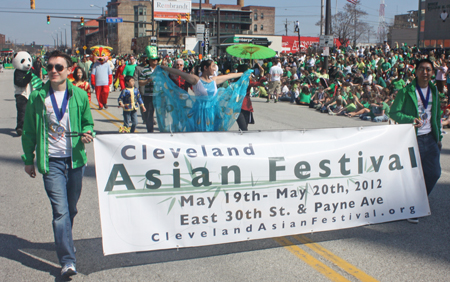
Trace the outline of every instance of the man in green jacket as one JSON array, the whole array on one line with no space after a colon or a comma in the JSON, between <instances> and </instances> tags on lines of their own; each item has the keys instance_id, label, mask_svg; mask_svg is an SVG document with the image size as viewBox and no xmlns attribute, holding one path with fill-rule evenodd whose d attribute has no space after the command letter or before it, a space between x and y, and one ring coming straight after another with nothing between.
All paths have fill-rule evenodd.
<instances>
[{"instance_id":1,"label":"man in green jacket","mask_svg":"<svg viewBox=\"0 0 450 282\"><path fill-rule=\"evenodd\" d=\"M25 171L30 177L35 178L36 174L34 163L35 152L38 171L43 175L44 186L52 206L53 216L53 228L57 255L62 267L61 275L67 277L76 274L76 266L75 249L72 236L73 219L77 213L76 205L81 193L83 173L87 161L84 144L92 142L93 119L90 110L88 97L85 91L72 85L67 78L70 73L69 68L72 64L70 56L59 51L55 51L50 54L47 67L49 81L39 90L34 91L30 94L26 110L22 139L23 154L22 158L25 164Z\"/></svg>"},{"instance_id":2,"label":"man in green jacket","mask_svg":"<svg viewBox=\"0 0 450 282\"><path fill-rule=\"evenodd\" d=\"M440 104L436 86L430 81L434 73L432 62L428 59L423 59L418 62L416 67L417 77L414 81L399 91L390 109L390 117L397 122L403 124L408 123L413 124L416 129L417 138L427 193L429 195L440 177L441 172L440 161L440 150L442 145L441 141L442 137L441 131L440 112ZM417 223L419 219L414 219L409 222Z\"/></svg>"}]
</instances>

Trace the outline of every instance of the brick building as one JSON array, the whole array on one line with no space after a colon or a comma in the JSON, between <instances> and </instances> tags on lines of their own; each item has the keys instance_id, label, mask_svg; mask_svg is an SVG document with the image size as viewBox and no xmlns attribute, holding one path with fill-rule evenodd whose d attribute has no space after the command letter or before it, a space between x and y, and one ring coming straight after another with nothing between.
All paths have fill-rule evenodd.
<instances>
[{"instance_id":1,"label":"brick building","mask_svg":"<svg viewBox=\"0 0 450 282\"><path fill-rule=\"evenodd\" d=\"M244 6L244 0L236 0L236 5L218 4L210 4L208 0L202 0L202 13L200 17L200 3L192 3L191 24L184 22L180 25L173 21L158 21L152 28L152 2L148 0L141 1L131 0L112 0L106 4L108 17L119 17L123 19L124 23L108 23L103 33L101 25L104 21L100 20L98 36L104 36L103 44L113 47L113 52L118 54L135 53L141 53L146 45L150 45L150 37L153 35L157 37L157 43L160 48L182 49L186 48L186 37L195 36L195 23L204 22L209 28L209 36L220 42L224 41L228 37L233 37L237 34L253 35L273 35L275 22L275 7ZM72 37L72 45L81 46L82 35L77 38ZM138 21L143 23L133 23Z\"/></svg>"},{"instance_id":2,"label":"brick building","mask_svg":"<svg viewBox=\"0 0 450 282\"><path fill-rule=\"evenodd\" d=\"M418 45L421 48L439 48L441 44L446 49L450 48L450 0L419 0L419 20Z\"/></svg>"},{"instance_id":3,"label":"brick building","mask_svg":"<svg viewBox=\"0 0 450 282\"><path fill-rule=\"evenodd\" d=\"M79 21L72 21L71 24L72 47L73 51L78 50L82 53L84 53L83 46L91 47L95 45L103 45L105 44L103 35L100 31L99 26L99 22L96 20L88 20L82 27ZM86 53L90 53L90 51L86 51Z\"/></svg>"},{"instance_id":4,"label":"brick building","mask_svg":"<svg viewBox=\"0 0 450 282\"><path fill-rule=\"evenodd\" d=\"M411 11L407 14L395 15L394 22L393 26L389 28L388 38L388 42L390 46L394 46L395 42L399 44L404 43L410 46L417 44L418 26L419 21L418 20L418 11Z\"/></svg>"}]
</instances>

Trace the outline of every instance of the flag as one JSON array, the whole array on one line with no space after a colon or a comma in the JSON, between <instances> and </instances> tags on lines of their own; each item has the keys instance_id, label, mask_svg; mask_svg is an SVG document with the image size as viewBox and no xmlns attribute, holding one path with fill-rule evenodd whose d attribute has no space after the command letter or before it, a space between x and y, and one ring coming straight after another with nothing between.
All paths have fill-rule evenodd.
<instances>
[{"instance_id":1,"label":"flag","mask_svg":"<svg viewBox=\"0 0 450 282\"><path fill-rule=\"evenodd\" d=\"M358 0L346 0L349 2L356 5L358 2Z\"/></svg>"}]
</instances>

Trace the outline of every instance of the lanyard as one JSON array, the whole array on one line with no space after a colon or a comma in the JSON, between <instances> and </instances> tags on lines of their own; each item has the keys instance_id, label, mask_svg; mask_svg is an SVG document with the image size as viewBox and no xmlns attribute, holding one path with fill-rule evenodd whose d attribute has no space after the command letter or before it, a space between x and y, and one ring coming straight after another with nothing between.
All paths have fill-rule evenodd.
<instances>
[{"instance_id":1,"label":"lanyard","mask_svg":"<svg viewBox=\"0 0 450 282\"><path fill-rule=\"evenodd\" d=\"M429 98L430 96L431 90L429 86L427 88L427 93L426 100L421 89L418 84L416 84L416 88L418 91L420 97L425 109L427 108L429 102Z\"/></svg>"},{"instance_id":2,"label":"lanyard","mask_svg":"<svg viewBox=\"0 0 450 282\"><path fill-rule=\"evenodd\" d=\"M61 109L59 109L57 104L53 89L52 89L51 85L49 91L52 104L54 111L55 114L58 121L59 123L63 117L66 111L68 102L68 91L67 86L66 84L66 89L64 97L62 103Z\"/></svg>"}]
</instances>

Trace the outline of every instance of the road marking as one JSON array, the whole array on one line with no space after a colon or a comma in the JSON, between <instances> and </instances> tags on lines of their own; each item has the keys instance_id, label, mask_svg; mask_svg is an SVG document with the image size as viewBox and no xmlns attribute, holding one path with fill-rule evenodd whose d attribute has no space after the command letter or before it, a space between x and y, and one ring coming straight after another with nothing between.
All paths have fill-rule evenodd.
<instances>
[{"instance_id":1,"label":"road marking","mask_svg":"<svg viewBox=\"0 0 450 282\"><path fill-rule=\"evenodd\" d=\"M320 245L314 242L305 236L303 235L294 235L296 236L291 236L304 245L308 247L319 255L333 263L340 268L361 281L367 281L374 282L379 280L372 277L348 262L332 253L332 252L326 249Z\"/></svg>"},{"instance_id":2,"label":"road marking","mask_svg":"<svg viewBox=\"0 0 450 282\"><path fill-rule=\"evenodd\" d=\"M111 120L113 124L114 125L118 128L120 128L122 126L119 122L119 119L107 111L105 110L98 110L98 105L96 105L92 102L90 102L91 106L95 107L92 109L94 110L102 116L108 120ZM106 112L109 116L105 115ZM112 116L112 120L111 118Z\"/></svg>"},{"instance_id":3,"label":"road marking","mask_svg":"<svg viewBox=\"0 0 450 282\"><path fill-rule=\"evenodd\" d=\"M309 265L320 273L328 278L332 281L350 281L326 265L315 258L286 238L284 237L272 238L285 248Z\"/></svg>"}]
</instances>

